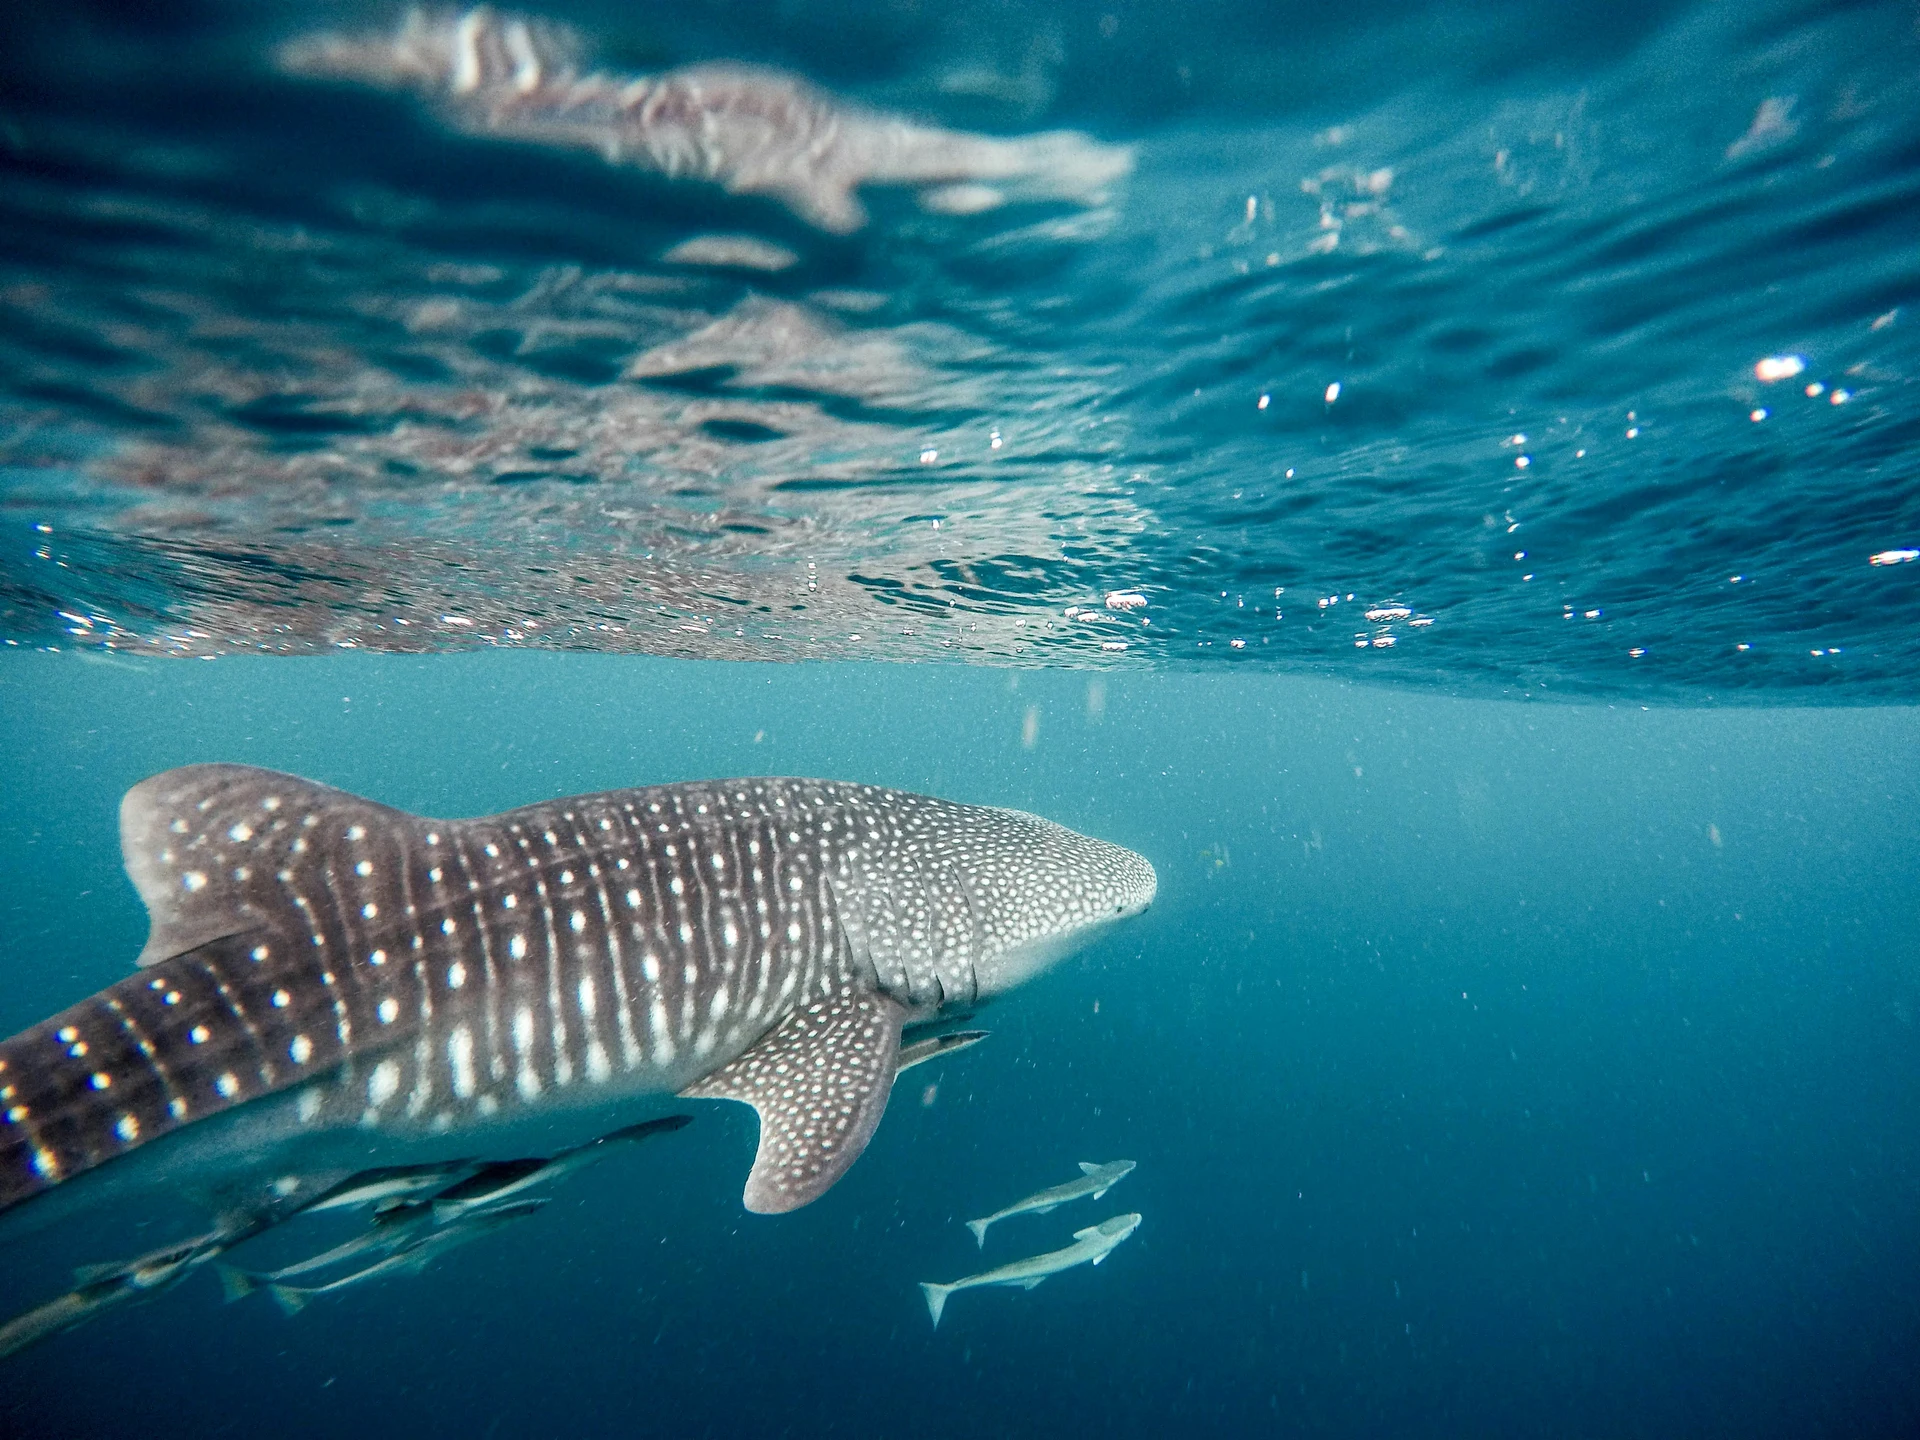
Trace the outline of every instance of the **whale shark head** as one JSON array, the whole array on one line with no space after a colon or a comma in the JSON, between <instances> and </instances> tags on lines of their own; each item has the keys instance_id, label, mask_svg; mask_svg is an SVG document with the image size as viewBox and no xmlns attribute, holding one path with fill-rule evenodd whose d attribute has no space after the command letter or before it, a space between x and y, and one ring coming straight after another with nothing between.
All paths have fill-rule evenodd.
<instances>
[{"instance_id":1,"label":"whale shark head","mask_svg":"<svg viewBox=\"0 0 1920 1440\"><path fill-rule=\"evenodd\" d=\"M968 1004L1012 988L1093 939L1107 926L1148 909L1157 891L1154 867L1141 855L1023 811L967 805L869 788L837 787L833 799L848 822L837 831L847 837L835 883L838 912L856 956L869 964L881 988L910 1006L939 1006L954 998Z\"/></svg>"},{"instance_id":2,"label":"whale shark head","mask_svg":"<svg viewBox=\"0 0 1920 1440\"><path fill-rule=\"evenodd\" d=\"M1055 823L1018 811L991 811L989 825L999 833L999 843L977 845L962 872L979 909L985 942L975 965L979 993L985 997L1014 987L1083 947L1113 923L1146 911L1158 889L1155 871L1146 858L1117 845L1082 835Z\"/></svg>"}]
</instances>

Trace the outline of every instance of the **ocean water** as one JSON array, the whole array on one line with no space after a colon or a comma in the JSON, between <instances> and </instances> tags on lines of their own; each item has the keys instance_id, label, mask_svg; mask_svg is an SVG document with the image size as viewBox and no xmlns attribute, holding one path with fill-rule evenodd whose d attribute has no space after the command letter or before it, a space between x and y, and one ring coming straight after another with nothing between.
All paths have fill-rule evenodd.
<instances>
[{"instance_id":1,"label":"ocean water","mask_svg":"<svg viewBox=\"0 0 1920 1440\"><path fill-rule=\"evenodd\" d=\"M978 1015L987 1042L905 1076L867 1153L826 1197L789 1217L747 1216L739 1205L755 1124L743 1107L701 1102L689 1130L585 1173L535 1219L452 1254L423 1276L348 1293L286 1321L263 1300L227 1308L209 1275L14 1357L0 1373L0 1424L14 1434L235 1433L426 1435L1165 1433L1904 1435L1920 1415L1910 1360L1920 1339L1920 1083L1913 863L1920 827L1920 727L1911 709L1655 708L1463 700L1251 673L1086 675L848 664L777 666L522 654L86 664L62 655L11 659L0 905L8 962L0 1028L12 1032L124 974L145 924L117 862L117 796L147 773L206 756L277 765L429 814L486 812L529 798L689 776L771 772L846 776L1033 810L1146 853L1162 883L1154 909ZM994 1227L989 1260L1050 1248L1111 1211L1138 1210L1142 1229L1105 1262L1026 1291L963 1292L933 1332L916 1282L972 1274L981 1258L961 1222L1072 1175L1076 1160L1140 1162L1106 1200ZM120 1212L11 1247L0 1296L17 1309L62 1289L66 1265L141 1253L149 1214ZM324 1233L309 1232L263 1240L291 1259Z\"/></svg>"},{"instance_id":2,"label":"ocean water","mask_svg":"<svg viewBox=\"0 0 1920 1440\"><path fill-rule=\"evenodd\" d=\"M425 814L466 815L602 788L725 775L822 775L1025 809L1143 853L1159 871L1156 905L975 1016L986 1042L906 1073L867 1152L823 1199L781 1218L742 1211L755 1120L743 1107L687 1101L694 1125L574 1178L544 1211L410 1276L324 1298L290 1319L262 1299L227 1305L210 1273L0 1362L0 1435L586 1436L1174 1434L1899 1436L1920 1433L1920 879L1920 401L1920 27L1903 4L1412 5L562 5L521 12L203 3L22 5L0 22L0 1027L10 1035L127 974L146 919L119 861L118 798L157 770L212 759L271 765ZM954 1297L936 1331L916 1286L981 1268L963 1221L1120 1156L1139 1165L1108 1197L994 1227L987 1264L1054 1247L1112 1212L1139 1211L1141 1229L1096 1269ZM165 1195L5 1241L0 1319L58 1294L77 1265L140 1254L206 1220ZM312 1216L247 1255L285 1261L349 1232ZM652 107L648 79L721 63Z\"/></svg>"}]
</instances>

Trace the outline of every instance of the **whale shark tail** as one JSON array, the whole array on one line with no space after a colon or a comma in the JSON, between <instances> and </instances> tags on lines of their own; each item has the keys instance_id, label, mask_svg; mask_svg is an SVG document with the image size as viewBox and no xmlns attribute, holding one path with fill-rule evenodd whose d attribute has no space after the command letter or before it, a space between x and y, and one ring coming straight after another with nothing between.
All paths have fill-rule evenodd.
<instances>
[{"instance_id":1,"label":"whale shark tail","mask_svg":"<svg viewBox=\"0 0 1920 1440\"><path fill-rule=\"evenodd\" d=\"M988 1220L970 1220L966 1222L968 1229L973 1233L978 1247L984 1250L984 1243L986 1232L992 1221Z\"/></svg>"},{"instance_id":2,"label":"whale shark tail","mask_svg":"<svg viewBox=\"0 0 1920 1440\"><path fill-rule=\"evenodd\" d=\"M924 1293L934 1328L938 1328L946 1301L954 1287L930 1282L922 1282L920 1287Z\"/></svg>"}]
</instances>

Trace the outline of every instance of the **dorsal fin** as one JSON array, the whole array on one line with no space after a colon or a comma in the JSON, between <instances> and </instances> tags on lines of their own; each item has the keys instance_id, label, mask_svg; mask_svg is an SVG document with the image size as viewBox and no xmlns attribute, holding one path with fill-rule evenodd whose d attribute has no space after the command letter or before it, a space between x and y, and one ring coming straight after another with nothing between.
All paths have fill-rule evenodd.
<instances>
[{"instance_id":1,"label":"dorsal fin","mask_svg":"<svg viewBox=\"0 0 1920 1440\"><path fill-rule=\"evenodd\" d=\"M887 995L848 986L827 1000L804 1004L739 1058L682 1092L687 1097L733 1099L752 1105L761 1117L758 1150L743 1196L746 1209L758 1213L783 1213L807 1204L831 1187L865 1148L885 1108L895 1072L904 1009Z\"/></svg>"},{"instance_id":2,"label":"dorsal fin","mask_svg":"<svg viewBox=\"0 0 1920 1440\"><path fill-rule=\"evenodd\" d=\"M326 863L307 837L324 824L337 829L363 824L371 831L415 820L404 813L299 777L243 765L204 764L168 770L132 787L121 802L120 823L124 865L150 915L150 935L137 963L147 966L219 939L260 930L294 934L310 927L290 909L278 873Z\"/></svg>"}]
</instances>

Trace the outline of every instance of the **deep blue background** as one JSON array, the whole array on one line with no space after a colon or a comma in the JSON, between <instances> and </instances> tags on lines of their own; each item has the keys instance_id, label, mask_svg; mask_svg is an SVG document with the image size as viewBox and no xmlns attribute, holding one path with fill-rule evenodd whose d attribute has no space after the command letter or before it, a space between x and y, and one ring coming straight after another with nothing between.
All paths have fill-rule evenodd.
<instances>
[{"instance_id":1,"label":"deep blue background","mask_svg":"<svg viewBox=\"0 0 1920 1440\"><path fill-rule=\"evenodd\" d=\"M904 1081L866 1157L821 1203L778 1220L739 1209L754 1127L744 1108L704 1104L692 1130L587 1173L535 1219L456 1253L422 1279L352 1292L286 1323L265 1301L224 1309L210 1277L0 1365L0 1434L289 1436L1234 1434L1907 1435L1920 1426L1912 1357L1920 1351L1920 1066L1915 1065L1920 719L1912 710L1686 710L1459 701L1265 676L1089 676L893 666L766 667L500 653L475 657L144 664L8 655L0 683L0 1032L11 1032L123 974L144 933L138 903L118 870L114 807L126 785L163 766L216 758L276 765L433 814L475 813L566 792L706 775L786 772L856 778L1031 809L1146 852L1161 872L1161 898L1149 915L982 1014L987 1044ZM963 1219L1122 1154L1140 1168L1104 1201L995 1227L989 1261L1051 1247L1111 1210L1139 1209L1145 1224L1108 1262L1033 1291L960 1294L934 1334L914 1282L978 1268ZM22 1309L59 1289L65 1264L138 1252L137 1217L114 1213L16 1248L0 1269L0 1307Z\"/></svg>"}]
</instances>

